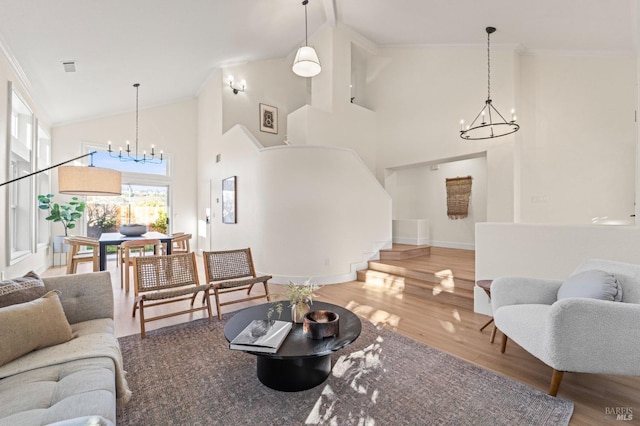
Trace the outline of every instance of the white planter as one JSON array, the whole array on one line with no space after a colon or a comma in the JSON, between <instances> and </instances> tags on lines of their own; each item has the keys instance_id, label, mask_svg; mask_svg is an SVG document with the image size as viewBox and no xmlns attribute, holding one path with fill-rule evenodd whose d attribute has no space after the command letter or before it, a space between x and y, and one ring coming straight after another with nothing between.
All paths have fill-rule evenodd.
<instances>
[{"instance_id":1,"label":"white planter","mask_svg":"<svg viewBox=\"0 0 640 426\"><path fill-rule=\"evenodd\" d=\"M69 245L65 244L63 240L67 237L63 235L53 236L53 249L54 253L67 253L70 249Z\"/></svg>"}]
</instances>

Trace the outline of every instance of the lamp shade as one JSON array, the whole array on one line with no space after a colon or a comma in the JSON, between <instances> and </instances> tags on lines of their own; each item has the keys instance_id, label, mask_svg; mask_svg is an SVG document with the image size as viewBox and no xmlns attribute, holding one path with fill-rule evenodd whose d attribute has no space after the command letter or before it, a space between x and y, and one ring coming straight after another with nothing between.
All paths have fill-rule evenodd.
<instances>
[{"instance_id":1,"label":"lamp shade","mask_svg":"<svg viewBox=\"0 0 640 426\"><path fill-rule=\"evenodd\" d=\"M108 195L121 195L121 173L116 170L94 167L68 166L63 166L58 168L58 192L62 194L77 195L110 196Z\"/></svg>"},{"instance_id":2,"label":"lamp shade","mask_svg":"<svg viewBox=\"0 0 640 426\"><path fill-rule=\"evenodd\" d=\"M302 77L313 77L317 75L321 72L321 66L316 52L314 48L309 46L303 46L298 49L292 68L294 73Z\"/></svg>"}]
</instances>

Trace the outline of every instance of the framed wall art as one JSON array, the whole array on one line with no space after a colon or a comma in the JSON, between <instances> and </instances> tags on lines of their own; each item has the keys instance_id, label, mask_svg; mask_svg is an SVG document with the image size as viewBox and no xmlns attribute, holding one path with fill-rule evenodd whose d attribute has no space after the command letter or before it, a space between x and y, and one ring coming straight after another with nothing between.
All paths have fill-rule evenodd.
<instances>
[{"instance_id":1,"label":"framed wall art","mask_svg":"<svg viewBox=\"0 0 640 426\"><path fill-rule=\"evenodd\" d=\"M276 107L260 103L260 131L276 134L278 133L278 111Z\"/></svg>"},{"instance_id":2,"label":"framed wall art","mask_svg":"<svg viewBox=\"0 0 640 426\"><path fill-rule=\"evenodd\" d=\"M236 200L236 175L222 180L222 222L226 224L233 224L237 223L236 210L237 203Z\"/></svg>"}]
</instances>

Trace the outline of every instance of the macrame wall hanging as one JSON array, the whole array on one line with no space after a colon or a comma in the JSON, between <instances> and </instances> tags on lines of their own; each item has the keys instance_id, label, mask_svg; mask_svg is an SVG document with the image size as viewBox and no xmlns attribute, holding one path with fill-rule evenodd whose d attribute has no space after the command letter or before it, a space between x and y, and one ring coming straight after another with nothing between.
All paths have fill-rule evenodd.
<instances>
[{"instance_id":1,"label":"macrame wall hanging","mask_svg":"<svg viewBox=\"0 0 640 426\"><path fill-rule=\"evenodd\" d=\"M450 219L457 219L466 218L468 215L468 208L471 191L472 179L471 175L466 177L448 178L446 179L447 201L447 214Z\"/></svg>"}]
</instances>

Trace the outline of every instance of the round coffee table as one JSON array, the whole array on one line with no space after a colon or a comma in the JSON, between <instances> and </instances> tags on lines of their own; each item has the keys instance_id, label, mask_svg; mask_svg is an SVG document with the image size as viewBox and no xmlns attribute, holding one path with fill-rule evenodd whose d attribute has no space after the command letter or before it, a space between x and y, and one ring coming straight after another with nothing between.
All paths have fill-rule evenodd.
<instances>
[{"instance_id":1,"label":"round coffee table","mask_svg":"<svg viewBox=\"0 0 640 426\"><path fill-rule=\"evenodd\" d=\"M312 388L324 382L331 372L331 354L347 346L359 337L361 330L361 323L359 318L352 312L337 305L314 301L311 310L326 310L336 312L339 316L339 331L337 336L316 340L308 338L304 333L301 324L294 324L287 337L277 352L273 354L248 352L257 356L257 376L262 383L271 388L282 391L299 391ZM267 319L267 313L271 304L267 303L244 309L237 312L228 320L224 328L225 339L230 342L254 319ZM279 319L276 314L271 318L285 321L291 321L290 309L285 309ZM288 302L283 302L284 307L288 307Z\"/></svg>"}]
</instances>

